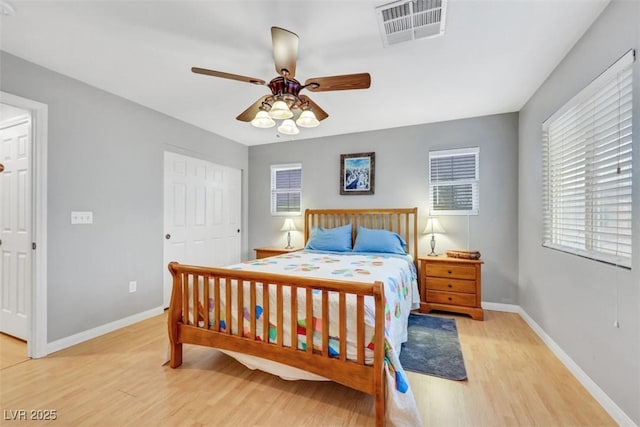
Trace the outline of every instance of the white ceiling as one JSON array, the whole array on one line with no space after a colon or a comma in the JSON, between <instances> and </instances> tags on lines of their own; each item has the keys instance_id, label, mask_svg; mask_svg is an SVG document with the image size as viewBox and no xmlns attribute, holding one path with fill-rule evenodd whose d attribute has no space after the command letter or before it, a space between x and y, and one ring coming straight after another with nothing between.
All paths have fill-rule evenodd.
<instances>
[{"instance_id":1,"label":"white ceiling","mask_svg":"<svg viewBox=\"0 0 640 427\"><path fill-rule=\"evenodd\" d=\"M17 13L1 18L0 49L238 142L251 145L372 130L508 112L518 111L605 7L609 0L448 0L445 35L383 48L374 8L386 1L70 1L11 1ZM368 72L373 76L370 90L306 93L331 116L314 129L303 129L296 137L278 136L275 128L264 130L236 120L236 116L269 91L267 87L190 73L192 65L271 81L276 75L271 53L270 26L281 26L300 36L296 78L302 82L311 77Z\"/></svg>"}]
</instances>

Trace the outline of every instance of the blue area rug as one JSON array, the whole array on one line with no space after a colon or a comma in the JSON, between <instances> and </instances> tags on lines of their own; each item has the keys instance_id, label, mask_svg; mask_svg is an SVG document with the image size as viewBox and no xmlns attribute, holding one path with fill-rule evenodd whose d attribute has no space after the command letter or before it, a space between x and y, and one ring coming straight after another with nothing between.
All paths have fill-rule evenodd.
<instances>
[{"instance_id":1,"label":"blue area rug","mask_svg":"<svg viewBox=\"0 0 640 427\"><path fill-rule=\"evenodd\" d=\"M400 362L405 370L459 381L467 379L467 375L459 341L455 319L415 314L411 313L409 317L408 330L408 341L401 346Z\"/></svg>"}]
</instances>

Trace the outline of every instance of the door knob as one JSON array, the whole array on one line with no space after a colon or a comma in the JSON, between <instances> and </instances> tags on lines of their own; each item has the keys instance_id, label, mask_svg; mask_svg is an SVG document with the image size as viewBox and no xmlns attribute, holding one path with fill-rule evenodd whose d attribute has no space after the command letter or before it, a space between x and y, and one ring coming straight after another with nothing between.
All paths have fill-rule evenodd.
<instances>
[{"instance_id":1,"label":"door knob","mask_svg":"<svg viewBox=\"0 0 640 427\"><path fill-rule=\"evenodd\" d=\"M165 237L165 239L169 240L171 237L171 235L170 234L166 234Z\"/></svg>"}]
</instances>

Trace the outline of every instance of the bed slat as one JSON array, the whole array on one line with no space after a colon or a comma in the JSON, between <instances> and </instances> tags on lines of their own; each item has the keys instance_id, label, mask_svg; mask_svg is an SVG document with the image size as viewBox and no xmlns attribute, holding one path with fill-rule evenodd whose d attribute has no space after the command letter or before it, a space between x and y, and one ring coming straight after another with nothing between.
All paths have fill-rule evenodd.
<instances>
[{"instance_id":1,"label":"bed slat","mask_svg":"<svg viewBox=\"0 0 640 427\"><path fill-rule=\"evenodd\" d=\"M327 357L329 357L329 299L329 295L327 290L323 290L322 293L322 348L323 354Z\"/></svg>"},{"instance_id":2,"label":"bed slat","mask_svg":"<svg viewBox=\"0 0 640 427\"><path fill-rule=\"evenodd\" d=\"M277 297L276 299L277 303L277 307L275 308L277 313L276 340L277 345L281 347L283 346L283 334L284 330L283 313L283 297L282 284L278 283L277 285Z\"/></svg>"},{"instance_id":3,"label":"bed slat","mask_svg":"<svg viewBox=\"0 0 640 427\"><path fill-rule=\"evenodd\" d=\"M339 292L339 329L340 351L340 360L345 361L346 359L346 352L347 330L346 326L347 321L346 304L346 296L344 292Z\"/></svg>"},{"instance_id":4,"label":"bed slat","mask_svg":"<svg viewBox=\"0 0 640 427\"><path fill-rule=\"evenodd\" d=\"M364 350L365 346L364 327L364 297L361 295L357 295L357 312L356 316L357 332L357 345L356 343L357 351L357 362L360 364L364 364Z\"/></svg>"},{"instance_id":5,"label":"bed slat","mask_svg":"<svg viewBox=\"0 0 640 427\"><path fill-rule=\"evenodd\" d=\"M244 286L240 284L236 286L237 294L237 299L236 297L237 305L237 328L238 334L241 338L243 335L244 311L243 313L244 307Z\"/></svg>"},{"instance_id":6,"label":"bed slat","mask_svg":"<svg viewBox=\"0 0 640 427\"><path fill-rule=\"evenodd\" d=\"M183 273L182 275L183 293L184 296L183 301L184 306L183 307L183 322L186 324L190 323L189 322L188 312L189 298L189 288L188 284L189 280L189 276L187 273Z\"/></svg>"},{"instance_id":7,"label":"bed slat","mask_svg":"<svg viewBox=\"0 0 640 427\"><path fill-rule=\"evenodd\" d=\"M194 325L200 326L199 323L199 303L198 305L199 299L199 275L192 275L193 282L192 283L192 295L193 303L192 307L193 313L193 319Z\"/></svg>"},{"instance_id":8,"label":"bed slat","mask_svg":"<svg viewBox=\"0 0 640 427\"><path fill-rule=\"evenodd\" d=\"M214 281L214 329L220 333L220 312L221 308L220 293L220 278L215 276Z\"/></svg>"},{"instance_id":9,"label":"bed slat","mask_svg":"<svg viewBox=\"0 0 640 427\"><path fill-rule=\"evenodd\" d=\"M294 285L292 285L290 295L291 293L291 348L297 350L298 348L297 320L298 318L298 300L297 296L298 288Z\"/></svg>"},{"instance_id":10,"label":"bed slat","mask_svg":"<svg viewBox=\"0 0 640 427\"><path fill-rule=\"evenodd\" d=\"M263 285L263 340L268 343L270 342L270 337L269 333L270 327L270 314L269 291L270 287L268 283L264 282Z\"/></svg>"},{"instance_id":11,"label":"bed slat","mask_svg":"<svg viewBox=\"0 0 640 427\"><path fill-rule=\"evenodd\" d=\"M226 308L225 319L226 333L231 336L232 332L232 299L231 280L228 276L225 279L225 294Z\"/></svg>"},{"instance_id":12,"label":"bed slat","mask_svg":"<svg viewBox=\"0 0 640 427\"><path fill-rule=\"evenodd\" d=\"M250 281L250 337L255 340L256 334L256 285L255 281Z\"/></svg>"},{"instance_id":13,"label":"bed slat","mask_svg":"<svg viewBox=\"0 0 640 427\"><path fill-rule=\"evenodd\" d=\"M313 352L313 327L314 329L313 320L313 312L312 289L307 287L306 292L306 345L308 354Z\"/></svg>"},{"instance_id":14,"label":"bed slat","mask_svg":"<svg viewBox=\"0 0 640 427\"><path fill-rule=\"evenodd\" d=\"M204 284L203 283L204 292L204 296L203 300L204 306L204 324L207 329L211 328L210 327L210 311L211 307L209 306L210 296L210 284L211 278L207 276L203 276Z\"/></svg>"}]
</instances>

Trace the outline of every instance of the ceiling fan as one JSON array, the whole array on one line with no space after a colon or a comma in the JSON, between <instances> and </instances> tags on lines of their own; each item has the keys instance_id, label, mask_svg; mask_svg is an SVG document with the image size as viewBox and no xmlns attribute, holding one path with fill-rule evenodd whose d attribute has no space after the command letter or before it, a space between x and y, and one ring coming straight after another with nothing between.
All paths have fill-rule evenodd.
<instances>
[{"instance_id":1,"label":"ceiling fan","mask_svg":"<svg viewBox=\"0 0 640 427\"><path fill-rule=\"evenodd\" d=\"M271 27L271 33L275 68L278 75L269 82L256 78L196 67L192 67L191 72L217 77L240 81L269 87L272 94L261 97L252 105L235 118L240 121L251 122L255 127L268 128L275 126L275 119L284 120L277 130L284 134L294 135L300 132L296 125L303 127L314 127L329 116L326 112L308 97L299 93L304 89L314 92L362 89L370 88L370 73L363 73L313 78L307 79L303 85L295 79L296 71L296 64L299 38L295 33L279 27ZM297 119L293 121L294 113L296 109Z\"/></svg>"}]
</instances>

